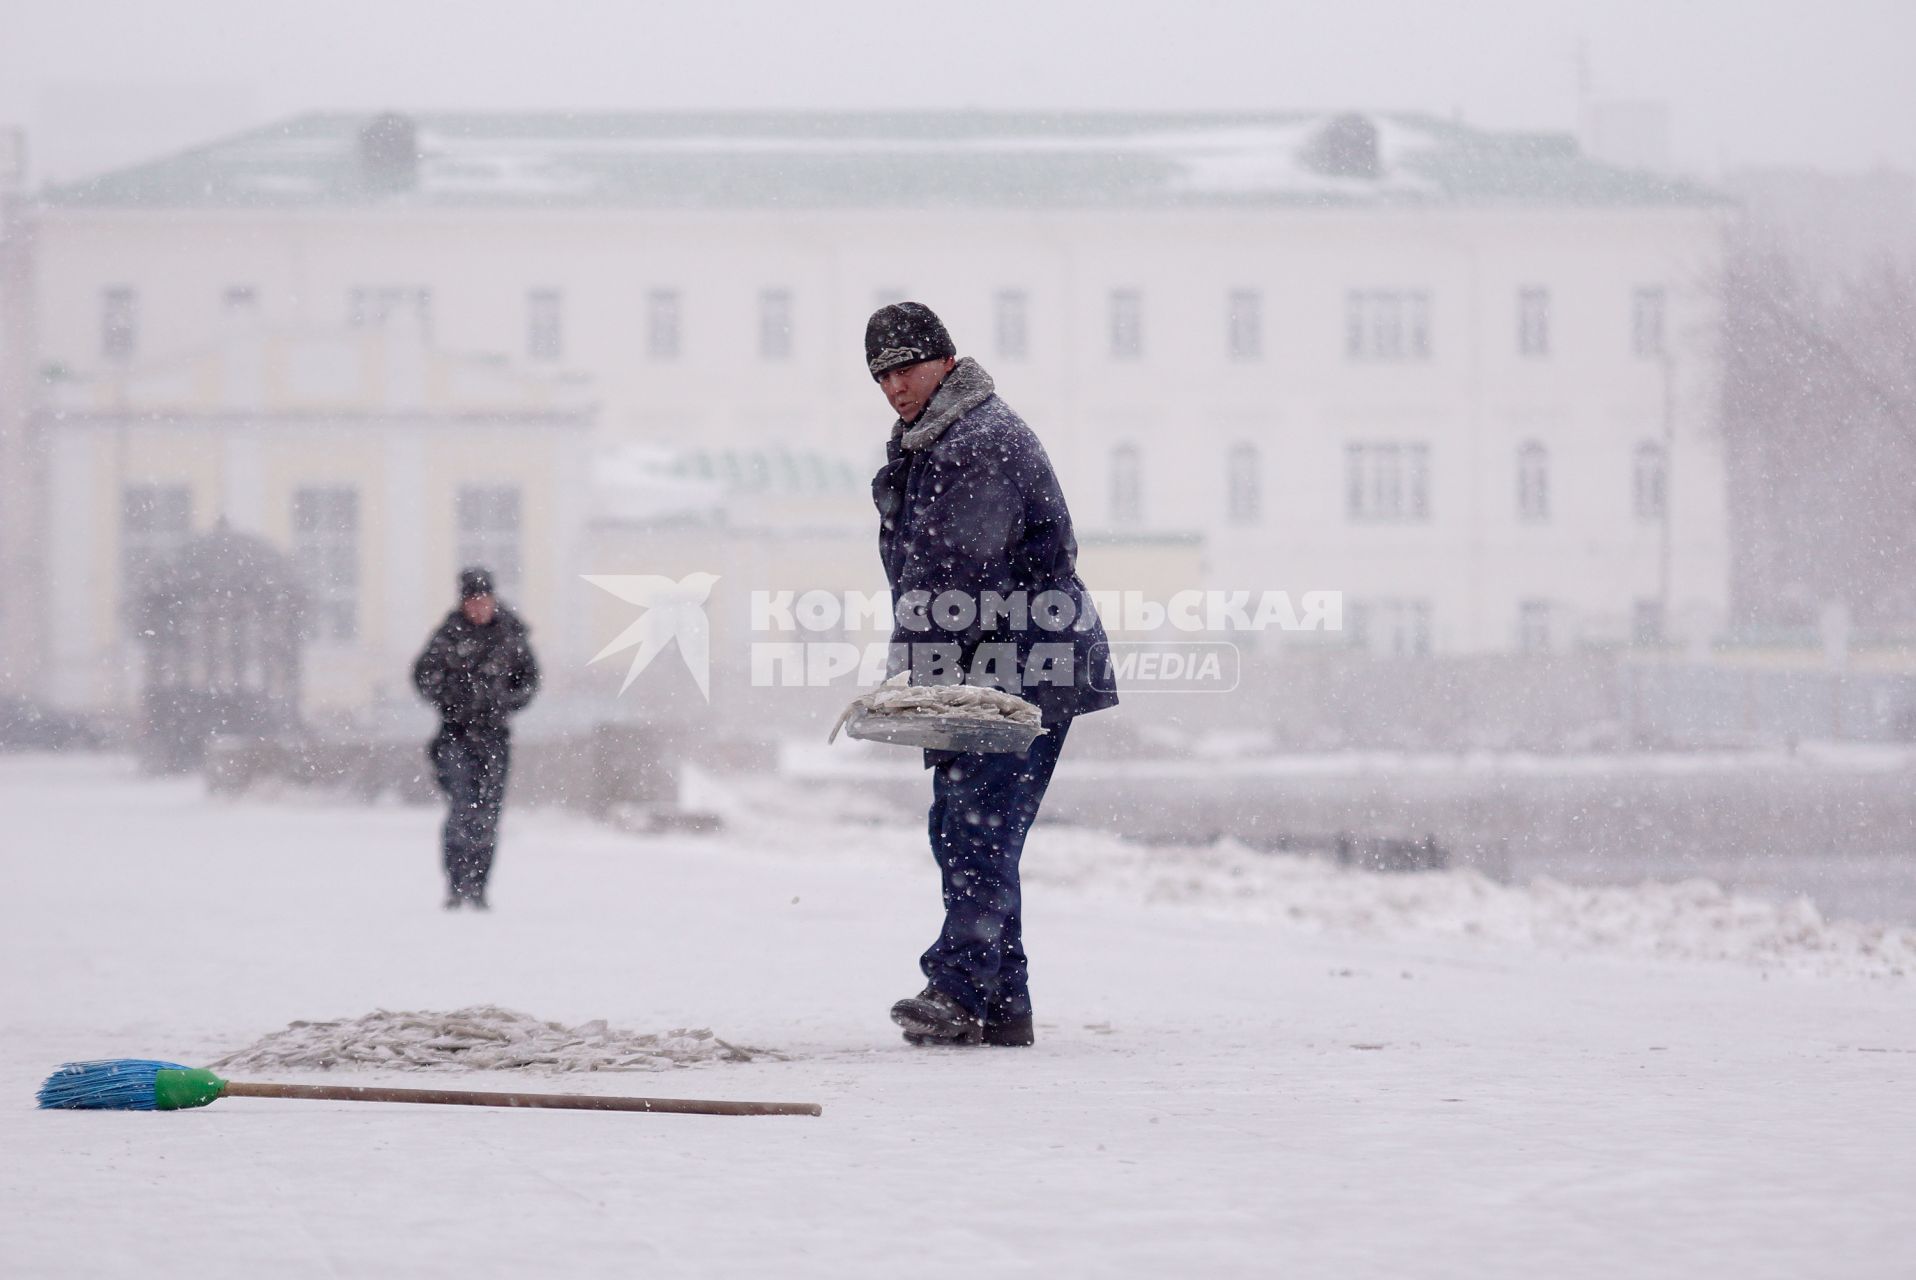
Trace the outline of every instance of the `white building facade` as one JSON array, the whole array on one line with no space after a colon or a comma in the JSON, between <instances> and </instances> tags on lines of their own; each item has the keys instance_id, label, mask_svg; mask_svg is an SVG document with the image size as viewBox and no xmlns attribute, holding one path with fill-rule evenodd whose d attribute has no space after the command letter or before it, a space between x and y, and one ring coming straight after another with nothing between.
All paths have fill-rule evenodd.
<instances>
[{"instance_id":1,"label":"white building facade","mask_svg":"<svg viewBox=\"0 0 1916 1280\"><path fill-rule=\"evenodd\" d=\"M41 521L40 490L28 423L33 402L34 310L32 298L33 223L26 194L26 142L22 131L0 127L0 697L27 695L38 672L38 624L33 603L39 594L40 566L36 537Z\"/></svg>"},{"instance_id":2,"label":"white building facade","mask_svg":"<svg viewBox=\"0 0 1916 1280\"><path fill-rule=\"evenodd\" d=\"M1203 588L1344 591L1348 642L1382 654L1467 653L1706 638L1724 623L1728 579L1723 467L1716 432L1715 292L1726 207L1706 192L1588 162L1562 139L1490 134L1415 116L1084 116L953 116L313 117L51 193L40 212L35 286L38 363L48 374L89 377L214 346L240 322L291 332L406 325L434 346L586 372L596 391L600 443L691 449L788 447L873 464L890 423L861 361L864 318L878 304L910 296L934 307L1046 443L1084 530L1200 536ZM846 524L869 523L869 509L850 496Z\"/></svg>"},{"instance_id":3,"label":"white building facade","mask_svg":"<svg viewBox=\"0 0 1916 1280\"><path fill-rule=\"evenodd\" d=\"M566 674L584 663L584 638L571 594L559 598L584 550L587 515L572 499L586 487L593 411L588 383L559 369L534 373L419 345L398 334L276 332L261 325L176 360L143 364L111 379L65 378L51 386L36 422L47 517L43 548L46 587L38 612L50 642L36 688L61 705L118 711L134 704L144 666L137 603L163 563L215 526L262 537L288 557L303 587L305 710L325 713L412 702L409 665L432 626L456 603L455 574L462 564L484 563L508 598L547 623L540 638Z\"/></svg>"}]
</instances>

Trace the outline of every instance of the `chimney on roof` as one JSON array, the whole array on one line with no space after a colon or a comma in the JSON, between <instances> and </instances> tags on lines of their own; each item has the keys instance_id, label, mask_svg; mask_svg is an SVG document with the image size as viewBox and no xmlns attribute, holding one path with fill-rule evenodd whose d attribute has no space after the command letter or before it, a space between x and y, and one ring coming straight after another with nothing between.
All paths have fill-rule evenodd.
<instances>
[{"instance_id":1,"label":"chimney on roof","mask_svg":"<svg viewBox=\"0 0 1916 1280\"><path fill-rule=\"evenodd\" d=\"M1326 123L1306 147L1302 156L1303 162L1320 174L1333 177L1375 179L1381 175L1377 128L1373 122L1361 114L1347 113L1336 116Z\"/></svg>"},{"instance_id":2,"label":"chimney on roof","mask_svg":"<svg viewBox=\"0 0 1916 1280\"><path fill-rule=\"evenodd\" d=\"M394 192L413 189L417 183L419 159L416 127L412 119L402 114L389 112L374 117L359 133L359 156L361 171L367 186L379 191Z\"/></svg>"}]
</instances>

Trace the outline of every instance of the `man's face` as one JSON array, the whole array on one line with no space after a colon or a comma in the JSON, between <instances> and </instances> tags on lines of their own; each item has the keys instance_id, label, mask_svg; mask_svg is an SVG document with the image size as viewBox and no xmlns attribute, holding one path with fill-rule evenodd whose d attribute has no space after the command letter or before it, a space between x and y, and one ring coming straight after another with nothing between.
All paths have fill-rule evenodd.
<instances>
[{"instance_id":1,"label":"man's face","mask_svg":"<svg viewBox=\"0 0 1916 1280\"><path fill-rule=\"evenodd\" d=\"M466 598L462 603L462 611L469 622L481 626L489 624L495 615L495 599L490 593Z\"/></svg>"},{"instance_id":2,"label":"man's face","mask_svg":"<svg viewBox=\"0 0 1916 1280\"><path fill-rule=\"evenodd\" d=\"M898 418L909 424L915 422L922 413L940 384L957 362L954 357L940 357L893 369L879 376L877 382Z\"/></svg>"}]
</instances>

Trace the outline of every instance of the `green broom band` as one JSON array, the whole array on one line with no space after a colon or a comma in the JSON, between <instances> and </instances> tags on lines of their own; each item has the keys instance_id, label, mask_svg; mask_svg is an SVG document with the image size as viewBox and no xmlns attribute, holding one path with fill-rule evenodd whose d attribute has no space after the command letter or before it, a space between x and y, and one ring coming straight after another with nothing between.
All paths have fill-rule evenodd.
<instances>
[{"instance_id":1,"label":"green broom band","mask_svg":"<svg viewBox=\"0 0 1916 1280\"><path fill-rule=\"evenodd\" d=\"M154 1084L154 1107L158 1110L175 1110L206 1106L219 1098L227 1082L207 1069L181 1068L177 1069L162 1069L156 1072Z\"/></svg>"}]
</instances>

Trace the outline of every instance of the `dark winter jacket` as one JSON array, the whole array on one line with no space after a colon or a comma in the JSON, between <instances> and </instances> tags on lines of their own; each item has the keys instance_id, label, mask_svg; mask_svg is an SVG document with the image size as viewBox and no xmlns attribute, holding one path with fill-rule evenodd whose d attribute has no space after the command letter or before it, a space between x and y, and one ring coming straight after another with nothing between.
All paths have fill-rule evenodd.
<instances>
[{"instance_id":1,"label":"dark winter jacket","mask_svg":"<svg viewBox=\"0 0 1916 1280\"><path fill-rule=\"evenodd\" d=\"M965 671L972 671L981 645L1015 647L1017 670L1006 686L1039 706L1048 725L1118 703L1106 671L1093 677L1092 663L1106 663L1105 635L1074 567L1077 549L1069 511L1052 467L1034 432L996 394L991 378L973 359L959 360L916 423L895 425L886 463L872 483L880 518L880 550L895 606L912 591L933 599L947 591L960 592L976 605L987 591L1034 602L1047 591L1069 598L1072 624L1061 631L1001 618L987 629L979 617L962 629L944 625L934 615L927 631L895 620L892 643L957 645ZM1056 683L1029 683L1033 645L1049 646L1034 667L1068 652L1069 671Z\"/></svg>"},{"instance_id":2,"label":"dark winter jacket","mask_svg":"<svg viewBox=\"0 0 1916 1280\"><path fill-rule=\"evenodd\" d=\"M414 665L413 680L419 694L440 709L443 736L505 738L509 716L527 706L538 689L539 673L529 642L529 628L513 611L499 604L492 621L482 626L471 623L460 609L453 610L435 632Z\"/></svg>"}]
</instances>

